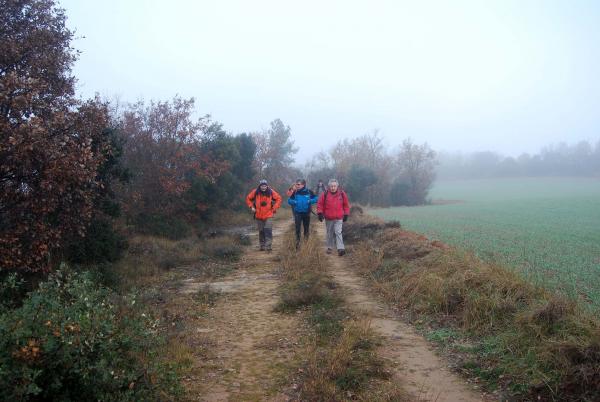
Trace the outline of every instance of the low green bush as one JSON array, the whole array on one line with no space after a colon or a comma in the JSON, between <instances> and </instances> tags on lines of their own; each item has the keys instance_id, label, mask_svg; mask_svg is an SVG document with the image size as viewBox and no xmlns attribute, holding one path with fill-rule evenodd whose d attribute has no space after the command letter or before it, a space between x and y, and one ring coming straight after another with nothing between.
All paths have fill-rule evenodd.
<instances>
[{"instance_id":1,"label":"low green bush","mask_svg":"<svg viewBox=\"0 0 600 402\"><path fill-rule=\"evenodd\" d=\"M108 263L102 263L89 265L84 268L90 277L92 281L100 285L107 287L111 289L118 289L120 284L122 283L122 277L117 269L116 264L106 262Z\"/></svg>"},{"instance_id":2,"label":"low green bush","mask_svg":"<svg viewBox=\"0 0 600 402\"><path fill-rule=\"evenodd\" d=\"M241 257L242 251L240 247L234 244L229 245L222 245L212 248L211 252L211 256L221 259L225 260L236 261Z\"/></svg>"},{"instance_id":3,"label":"low green bush","mask_svg":"<svg viewBox=\"0 0 600 402\"><path fill-rule=\"evenodd\" d=\"M218 259L229 261L238 261L243 253L243 248L239 244L236 238L231 236L223 236L205 240L203 248L204 252L211 257Z\"/></svg>"},{"instance_id":4,"label":"low green bush","mask_svg":"<svg viewBox=\"0 0 600 402\"><path fill-rule=\"evenodd\" d=\"M115 231L111 222L107 220L95 218L91 223L84 237L75 241L68 245L65 257L68 261L79 264L89 264L115 262L120 258L127 247L127 241L122 235Z\"/></svg>"},{"instance_id":5,"label":"low green bush","mask_svg":"<svg viewBox=\"0 0 600 402\"><path fill-rule=\"evenodd\" d=\"M159 332L159 322L136 306L134 296L117 296L108 289L97 285L87 273L66 273L59 271L53 274L25 299L20 307L4 308L0 311L0 400L122 401L157 400L172 399L181 392L174 369L156 358L155 352L162 342Z\"/></svg>"},{"instance_id":6,"label":"low green bush","mask_svg":"<svg viewBox=\"0 0 600 402\"><path fill-rule=\"evenodd\" d=\"M4 274L6 275L0 281L0 311L7 309L16 307L18 305L25 295L25 279L17 273Z\"/></svg>"},{"instance_id":7,"label":"low green bush","mask_svg":"<svg viewBox=\"0 0 600 402\"><path fill-rule=\"evenodd\" d=\"M241 246L248 246L252 245L252 242L250 238L251 237L246 234L240 234L239 237L238 241Z\"/></svg>"},{"instance_id":8,"label":"low green bush","mask_svg":"<svg viewBox=\"0 0 600 402\"><path fill-rule=\"evenodd\" d=\"M325 280L320 272L311 272L309 271L301 275L297 280L288 282L282 286L281 293L281 298L275 309L280 312L293 312L300 308L310 306L324 302L330 294L325 284Z\"/></svg>"},{"instance_id":9,"label":"low green bush","mask_svg":"<svg viewBox=\"0 0 600 402\"><path fill-rule=\"evenodd\" d=\"M320 342L327 342L340 336L344 329L344 322L350 315L343 307L342 299L335 294L328 294L318 302L311 304L310 313L308 316L308 321L314 329Z\"/></svg>"},{"instance_id":10,"label":"low green bush","mask_svg":"<svg viewBox=\"0 0 600 402\"><path fill-rule=\"evenodd\" d=\"M191 225L184 221L183 219L171 216L145 214L143 213L136 216L134 220L135 229L138 233L143 234L165 237L174 240L182 239L190 234L191 230Z\"/></svg>"}]
</instances>

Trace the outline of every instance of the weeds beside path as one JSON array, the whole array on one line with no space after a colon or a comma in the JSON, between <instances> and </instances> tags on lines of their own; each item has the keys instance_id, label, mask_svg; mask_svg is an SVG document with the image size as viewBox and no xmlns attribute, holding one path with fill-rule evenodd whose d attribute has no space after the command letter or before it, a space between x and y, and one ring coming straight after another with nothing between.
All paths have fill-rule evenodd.
<instances>
[{"instance_id":1,"label":"weeds beside path","mask_svg":"<svg viewBox=\"0 0 600 402\"><path fill-rule=\"evenodd\" d=\"M559 293L535 286L513 271L499 264L486 263L474 255L428 239L421 235L403 230L397 222L384 222L366 215L354 217L345 228L346 238L353 243L350 266L383 300L429 339L454 367L501 400L520 401L540 400L549 401L600 401L600 321L575 300L569 299Z\"/></svg>"},{"instance_id":2,"label":"weeds beside path","mask_svg":"<svg viewBox=\"0 0 600 402\"><path fill-rule=\"evenodd\" d=\"M366 316L371 322L371 328L383 338L379 351L382 357L388 360L392 365L393 377L403 384L404 389L423 401L451 402L460 401L483 401L483 396L473 389L462 379L449 370L445 361L435 354L432 347L412 328L398 319L395 314L374 296L368 289L365 279L359 276L347 266L346 261L351 255L341 258L332 255L327 257L327 264L330 268L330 273L334 279L343 289L346 303L356 314ZM324 237L324 230L323 225L318 225L319 236Z\"/></svg>"}]
</instances>

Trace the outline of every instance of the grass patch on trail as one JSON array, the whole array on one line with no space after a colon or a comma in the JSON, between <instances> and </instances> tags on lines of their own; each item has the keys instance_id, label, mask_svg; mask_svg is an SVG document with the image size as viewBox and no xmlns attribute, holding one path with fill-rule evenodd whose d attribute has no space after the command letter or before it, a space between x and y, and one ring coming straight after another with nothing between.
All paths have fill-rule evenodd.
<instances>
[{"instance_id":1,"label":"grass patch on trail","mask_svg":"<svg viewBox=\"0 0 600 402\"><path fill-rule=\"evenodd\" d=\"M208 284L196 291L193 297L195 301L199 302L203 306L213 307L221 295L221 292L213 290Z\"/></svg>"},{"instance_id":2,"label":"grass patch on trail","mask_svg":"<svg viewBox=\"0 0 600 402\"><path fill-rule=\"evenodd\" d=\"M481 379L491 391L495 391L515 400L597 401L600 395L600 320L574 300L534 285L509 268L483 261L472 254L453 249L397 227L387 227L383 221L367 216L356 216L344 226L348 238L354 240L355 269L361 271L387 300L407 313L412 321L421 325L430 340L441 345L449 352L459 369Z\"/></svg>"},{"instance_id":3,"label":"grass patch on trail","mask_svg":"<svg viewBox=\"0 0 600 402\"><path fill-rule=\"evenodd\" d=\"M280 257L283 269L284 284L280 288L280 301L275 310L285 313L304 312L304 316L312 331L312 338L309 342L308 350L304 350L299 357L301 365L298 369L299 376L298 399L314 401L348 401L352 400L377 401L398 401L409 400L400 389L389 381L390 373L386 370L385 363L377 354L378 339L369 327L368 322L363 319L358 319L345 309L343 301L335 284L325 271L326 258L318 246L314 235L297 253L292 232L287 232Z\"/></svg>"}]
</instances>

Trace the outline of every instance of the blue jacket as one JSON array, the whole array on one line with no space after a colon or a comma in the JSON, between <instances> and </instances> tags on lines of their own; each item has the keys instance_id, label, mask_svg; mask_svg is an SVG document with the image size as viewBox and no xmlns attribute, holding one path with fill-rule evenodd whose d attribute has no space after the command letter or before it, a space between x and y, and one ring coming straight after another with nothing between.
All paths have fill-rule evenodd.
<instances>
[{"instance_id":1,"label":"blue jacket","mask_svg":"<svg viewBox=\"0 0 600 402\"><path fill-rule=\"evenodd\" d=\"M288 198L288 204L292 206L294 213L305 213L310 212L311 205L317 203L318 197L310 190L305 187L302 190L296 191Z\"/></svg>"}]
</instances>

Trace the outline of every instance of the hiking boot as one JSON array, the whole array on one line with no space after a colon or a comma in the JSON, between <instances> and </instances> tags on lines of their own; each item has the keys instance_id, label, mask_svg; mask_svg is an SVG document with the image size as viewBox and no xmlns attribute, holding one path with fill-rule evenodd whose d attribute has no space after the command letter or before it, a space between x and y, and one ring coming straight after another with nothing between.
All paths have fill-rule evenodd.
<instances>
[{"instance_id":1,"label":"hiking boot","mask_svg":"<svg viewBox=\"0 0 600 402\"><path fill-rule=\"evenodd\" d=\"M265 251L265 246L260 246L260 251Z\"/></svg>"},{"instance_id":2,"label":"hiking boot","mask_svg":"<svg viewBox=\"0 0 600 402\"><path fill-rule=\"evenodd\" d=\"M342 256L346 254L344 253L346 253L344 249L340 249L339 251L338 249L338 256Z\"/></svg>"},{"instance_id":3,"label":"hiking boot","mask_svg":"<svg viewBox=\"0 0 600 402\"><path fill-rule=\"evenodd\" d=\"M267 253L271 253L272 252L272 248L271 247L267 247L266 250Z\"/></svg>"},{"instance_id":4,"label":"hiking boot","mask_svg":"<svg viewBox=\"0 0 600 402\"><path fill-rule=\"evenodd\" d=\"M326 253L328 254L332 254L332 249L331 248L327 248Z\"/></svg>"}]
</instances>

